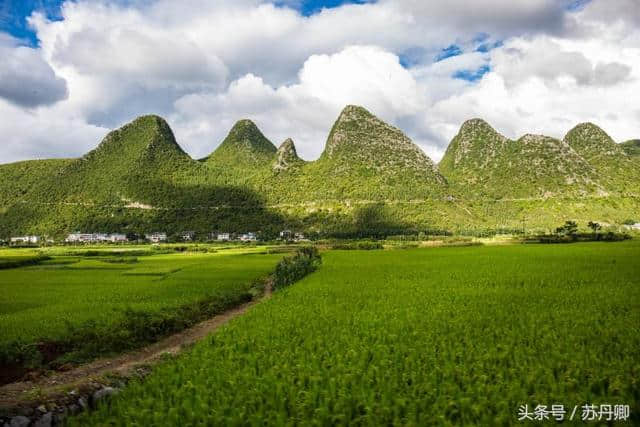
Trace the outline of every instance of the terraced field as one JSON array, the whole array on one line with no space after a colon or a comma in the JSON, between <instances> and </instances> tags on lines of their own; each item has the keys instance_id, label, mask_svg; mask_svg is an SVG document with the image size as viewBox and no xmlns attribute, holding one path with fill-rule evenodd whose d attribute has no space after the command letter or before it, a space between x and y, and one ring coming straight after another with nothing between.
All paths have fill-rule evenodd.
<instances>
[{"instance_id":1,"label":"terraced field","mask_svg":"<svg viewBox=\"0 0 640 427\"><path fill-rule=\"evenodd\" d=\"M634 242L419 249L387 251L335 251L324 253L321 269L256 307L180 357L162 364L146 380L132 383L114 399L93 412L70 419L70 425L446 425L516 425L518 406L563 404L569 413L576 404L631 404L631 422L639 423L640 381L640 243Z\"/></svg>"}]
</instances>

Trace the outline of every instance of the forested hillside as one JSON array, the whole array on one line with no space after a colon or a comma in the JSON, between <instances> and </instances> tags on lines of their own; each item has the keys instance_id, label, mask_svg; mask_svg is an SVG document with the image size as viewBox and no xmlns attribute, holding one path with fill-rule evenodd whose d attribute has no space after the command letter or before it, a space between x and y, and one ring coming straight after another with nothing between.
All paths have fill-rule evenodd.
<instances>
[{"instance_id":1,"label":"forested hillside","mask_svg":"<svg viewBox=\"0 0 640 427\"><path fill-rule=\"evenodd\" d=\"M299 158L293 139L286 139L278 148L248 119L238 121L215 151L202 160L194 160L180 148L168 124L159 116L144 116L108 134L97 148L78 159L26 161L0 166L0 237L26 233L61 236L70 231L135 232L165 231L172 233L189 230L205 233L216 231L262 231L273 236L283 227L332 235L373 235L412 232L487 232L520 230L524 227L543 230L553 228L568 218L585 222L592 220L613 225L640 218L640 160L634 140L619 145L597 126L586 123L573 128L562 141L541 135L526 135L516 140L507 139L481 119L467 120L453 139L438 166L400 130L385 123L360 106L346 106L330 130L321 158L308 162Z\"/></svg>"}]
</instances>

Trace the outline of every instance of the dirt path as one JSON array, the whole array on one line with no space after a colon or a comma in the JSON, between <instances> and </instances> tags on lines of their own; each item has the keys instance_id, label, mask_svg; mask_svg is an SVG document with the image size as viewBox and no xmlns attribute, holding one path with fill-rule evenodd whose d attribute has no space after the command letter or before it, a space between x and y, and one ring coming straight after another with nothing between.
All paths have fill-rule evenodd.
<instances>
[{"instance_id":1,"label":"dirt path","mask_svg":"<svg viewBox=\"0 0 640 427\"><path fill-rule=\"evenodd\" d=\"M99 359L86 365L82 365L65 372L58 372L29 381L17 382L0 387L0 409L9 410L13 408L28 407L47 402L61 402L69 398L71 390L90 390L100 385L105 376L129 377L138 374L141 369L148 371L148 366L152 365L160 360L167 354L175 355L181 351L183 347L188 346L202 339L234 318L243 314L251 307L261 301L268 300L273 292L269 281L265 287L265 291L262 297L248 302L205 321L197 324L190 328L141 349L110 358ZM76 394L71 393L72 398L77 398Z\"/></svg>"}]
</instances>

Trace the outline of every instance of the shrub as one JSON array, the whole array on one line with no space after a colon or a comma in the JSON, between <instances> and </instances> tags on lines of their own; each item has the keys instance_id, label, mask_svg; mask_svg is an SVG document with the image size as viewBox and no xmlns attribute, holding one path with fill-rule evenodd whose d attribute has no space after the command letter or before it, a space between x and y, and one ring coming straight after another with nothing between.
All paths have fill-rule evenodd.
<instances>
[{"instance_id":1,"label":"shrub","mask_svg":"<svg viewBox=\"0 0 640 427\"><path fill-rule=\"evenodd\" d=\"M357 242L351 242L339 243L332 245L331 249L346 250L372 250L383 249L383 245L379 242L365 241L359 241Z\"/></svg>"},{"instance_id":2,"label":"shrub","mask_svg":"<svg viewBox=\"0 0 640 427\"><path fill-rule=\"evenodd\" d=\"M313 246L301 247L293 256L283 258L277 265L273 277L273 288L276 290L286 287L299 280L308 274L316 270L321 263L321 258L317 248Z\"/></svg>"}]
</instances>

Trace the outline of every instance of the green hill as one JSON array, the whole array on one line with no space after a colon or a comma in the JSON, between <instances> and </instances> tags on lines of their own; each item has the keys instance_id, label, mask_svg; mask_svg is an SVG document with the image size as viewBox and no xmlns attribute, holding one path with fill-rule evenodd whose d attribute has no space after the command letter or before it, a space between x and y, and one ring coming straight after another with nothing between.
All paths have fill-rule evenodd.
<instances>
[{"instance_id":1,"label":"green hill","mask_svg":"<svg viewBox=\"0 0 640 427\"><path fill-rule=\"evenodd\" d=\"M272 163L272 170L276 172L286 172L301 167L305 162L299 158L293 140L288 137L280 146L277 151L275 158Z\"/></svg>"},{"instance_id":2,"label":"green hill","mask_svg":"<svg viewBox=\"0 0 640 427\"><path fill-rule=\"evenodd\" d=\"M51 159L47 160L36 160L24 161L0 165L0 210L5 209L8 205L24 199L28 199L33 189L46 181L55 180L57 175L69 164L74 161L71 159Z\"/></svg>"},{"instance_id":3,"label":"green hill","mask_svg":"<svg viewBox=\"0 0 640 427\"><path fill-rule=\"evenodd\" d=\"M206 162L212 165L223 167L261 166L270 161L273 157L277 150L273 143L267 139L252 121L247 119L244 119L237 122L232 128L227 136L212 154L205 159Z\"/></svg>"},{"instance_id":4,"label":"green hill","mask_svg":"<svg viewBox=\"0 0 640 427\"><path fill-rule=\"evenodd\" d=\"M273 200L279 202L343 201L356 200L382 201L389 200L408 200L418 198L441 198L446 191L446 181L433 162L424 152L399 130L385 123L363 108L355 106L346 106L331 129L323 152L318 160L304 163L295 170L277 177L272 193Z\"/></svg>"},{"instance_id":5,"label":"green hill","mask_svg":"<svg viewBox=\"0 0 640 427\"><path fill-rule=\"evenodd\" d=\"M178 145L168 124L159 116L143 116L117 130L110 132L96 148L67 166L62 172L56 182L43 186L40 194L45 200L84 203L102 203L125 204L129 202L152 202L150 195L156 192L157 180L168 179L179 171L189 168L195 163Z\"/></svg>"},{"instance_id":6,"label":"green hill","mask_svg":"<svg viewBox=\"0 0 640 427\"><path fill-rule=\"evenodd\" d=\"M609 135L597 126L591 123L583 123L575 127L568 132L564 140L596 170L603 186L611 193L630 193L640 196L640 162L628 155L623 146L614 142Z\"/></svg>"},{"instance_id":7,"label":"green hill","mask_svg":"<svg viewBox=\"0 0 640 427\"><path fill-rule=\"evenodd\" d=\"M460 194L466 198L495 199L544 198L558 196L576 196L599 193L602 189L595 170L568 145L556 139L539 135L526 135L516 140L511 140L498 133L487 123L479 118L465 122L448 147L439 165L441 171Z\"/></svg>"},{"instance_id":8,"label":"green hill","mask_svg":"<svg viewBox=\"0 0 640 427\"><path fill-rule=\"evenodd\" d=\"M550 230L568 219L618 224L640 212L638 196L638 158L628 154L634 144L617 145L595 125L581 125L570 131L564 141L537 135L526 135L514 141L504 137L479 118L465 122L451 143L438 167L402 131L385 123L362 107L346 106L330 130L322 156L313 162L299 159L294 142L289 138L276 148L249 119L237 122L214 152L203 160L194 160L179 147L168 124L158 116L144 116L108 134L97 148L78 159L21 162L0 166L0 237L29 233L61 236L73 230L105 232L195 231L199 233L262 231L274 236L282 227L347 236L398 234L408 231L431 230L481 233L493 230L514 231L522 228L523 221L531 229Z\"/></svg>"},{"instance_id":9,"label":"green hill","mask_svg":"<svg viewBox=\"0 0 640 427\"><path fill-rule=\"evenodd\" d=\"M627 154L628 155L634 157L640 157L640 139L636 139L632 140L626 141L620 144L622 148Z\"/></svg>"},{"instance_id":10,"label":"green hill","mask_svg":"<svg viewBox=\"0 0 640 427\"><path fill-rule=\"evenodd\" d=\"M177 233L182 230L195 228L204 229L228 228L235 224L256 227L258 223L277 223L275 215L264 213L264 200L250 189L227 185L206 165L190 158L178 145L169 126L162 118L155 116L144 116L108 134L98 147L81 158L69 162L56 176L54 180L46 179L34 187L24 203L13 203L6 208L0 225L0 234L13 234L18 230L31 233L60 235L73 230L150 232L156 230L164 230ZM210 215L213 208L217 209L216 215Z\"/></svg>"}]
</instances>

